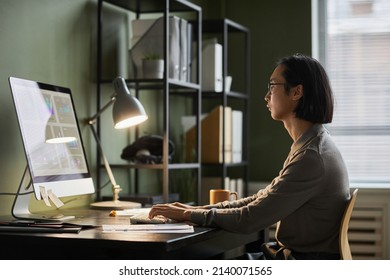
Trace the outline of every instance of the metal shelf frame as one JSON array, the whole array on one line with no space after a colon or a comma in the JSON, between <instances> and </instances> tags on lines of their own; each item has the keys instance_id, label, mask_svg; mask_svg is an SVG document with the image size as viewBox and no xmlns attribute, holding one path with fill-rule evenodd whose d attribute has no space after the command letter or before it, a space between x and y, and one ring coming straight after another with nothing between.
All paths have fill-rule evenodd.
<instances>
[{"instance_id":1,"label":"metal shelf frame","mask_svg":"<svg viewBox=\"0 0 390 280\"><path fill-rule=\"evenodd\" d=\"M202 9L198 6L190 2L183 0L98 0L97 7L97 62L96 77L97 111L101 106L101 85L112 81L102 80L102 60L103 47L102 43L104 18L103 13L103 4L107 3L135 13L137 19L141 14L148 13L158 13L163 15L164 19L164 60L169 61L168 41L169 35L169 17L172 12L190 12L196 14L196 25L194 29L199 31L194 33L194 40L198 43L197 47L196 78L197 83L185 82L169 79L167 73L169 73L169 64L164 62L164 78L152 80L140 79L130 79L126 80L128 86L134 89L138 98L141 90L150 89L154 89L163 90L164 97L163 108L163 160L162 164L150 165L126 164L112 164L111 167L115 168L138 169L142 168L163 170L163 198L166 203L170 194L169 183L169 171L177 169L193 169L197 170L197 200L200 201L201 159L201 144L200 118L202 101L200 68L201 70L201 50L202 38L200 30L202 30ZM171 94L185 94L194 99L194 106L193 110L196 116L196 124L198 128L197 143L197 162L193 163L169 163L168 159L170 115L170 104L169 99ZM97 183L98 187L97 196L97 201L102 199L101 193L99 189L101 185L100 171L103 167L101 163L99 150L97 150L97 166L98 170ZM102 130L99 120L97 123L97 133L100 137ZM138 193L138 172L136 172L135 181L136 188L134 192Z\"/></svg>"}]
</instances>

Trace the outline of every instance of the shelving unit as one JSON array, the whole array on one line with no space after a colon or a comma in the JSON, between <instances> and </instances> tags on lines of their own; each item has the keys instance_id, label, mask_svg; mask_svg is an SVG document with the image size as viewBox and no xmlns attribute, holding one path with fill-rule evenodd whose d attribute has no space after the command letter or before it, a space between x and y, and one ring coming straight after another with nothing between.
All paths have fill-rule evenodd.
<instances>
[{"instance_id":1,"label":"shelving unit","mask_svg":"<svg viewBox=\"0 0 390 280\"><path fill-rule=\"evenodd\" d=\"M194 41L197 42L197 53L195 82L182 81L169 78L167 74L169 71L169 63L164 63L164 75L163 79L148 79L130 78L126 79L128 87L133 90L138 98L142 97L143 91L158 91L163 93L162 116L162 120L150 119L149 121L157 122L162 121L162 131L160 132L163 137L163 159L161 164L133 164L129 163L121 164L110 164L113 169L135 170L135 194L130 193L126 194L122 192L120 196L120 200L131 200L139 191L139 180L138 171L142 169L148 169L162 171L162 194L163 202L168 202L171 193L170 186L170 174L176 170L191 170L195 172L196 196L193 200L199 200L200 192L201 165L200 162L200 136L199 123L201 111L201 80L200 76L201 62L201 58L200 45L202 41L200 29L202 31L202 9L196 5L184 0L103 0L98 0L98 5L97 68L97 108L99 109L101 105L102 85L111 81L103 80L102 75L103 62L102 51L103 46L102 42L103 36L102 32L104 23L103 10L103 3L107 3L129 11L134 13L137 19L142 15L147 14L156 14L163 16L164 22L163 34L164 62L169 61L169 50L168 46L169 30L169 17L174 13L191 13L194 18L197 32L194 32ZM170 137L171 110L170 105L170 100L173 96L181 96L192 101L192 113L196 116L197 138L197 143L198 153L195 162L169 162L168 158L168 144ZM99 169L97 180L97 185L102 186L100 171L104 168L100 160L100 155L98 150L97 163ZM99 136L104 132L99 122L97 125L97 132ZM97 196L98 200L105 199L98 189ZM138 129L136 134L139 134Z\"/></svg>"},{"instance_id":2,"label":"shelving unit","mask_svg":"<svg viewBox=\"0 0 390 280\"><path fill-rule=\"evenodd\" d=\"M202 9L196 5L184 0L98 0L97 81L97 109L101 107L102 85L111 83L110 79L103 79L102 72L103 66L102 33L104 21L103 12L103 3L107 3L133 13L137 19L144 15L163 16L164 20L164 61L169 61L168 39L169 35L169 17L176 14L191 13L192 17L191 22L194 28L193 33L193 41L196 45L196 57L195 62L196 76L189 82L170 78L165 74L163 79L126 78L127 86L140 98L150 91L157 91L162 97L162 118L148 120L155 122L162 122L162 128L159 133L163 136L163 162L159 164L143 164L121 163L110 164L113 169L125 171L133 171L131 177L134 182L134 193L121 192L120 200L133 200L140 191L140 170L154 170L162 174L162 202L167 202L171 200L172 190L172 179L177 173L193 172L195 179L195 190L191 197L180 201L200 203L202 199L201 183L203 174L221 177L221 187L224 188L225 177L242 177L244 184L244 195L248 195L249 169L249 155L248 150L249 128L249 74L250 55L249 46L250 34L247 28L229 19L213 20L202 20ZM243 111L243 141L242 162L228 163L223 156L222 162L217 164L206 164L201 161L202 140L200 121L202 113L207 113L210 109L210 104L222 105L225 109L228 105ZM176 158L172 161L168 161L168 144L172 131L172 122L171 113L175 111L175 118L178 118L176 108L172 107L171 100L174 96L190 100L192 104L191 114L195 116L196 121L195 158L189 161ZM224 79L222 92L202 92L202 56L201 51L203 39L208 36L216 36L223 47L223 78L229 75L233 76L232 90L227 91ZM97 180L97 185L102 186L102 173L105 167L101 164L99 151L97 151L97 165L99 169ZM111 199L103 196L98 189L97 200ZM98 136L104 132L99 121L97 127ZM169 63L164 63L164 73L169 73ZM136 128L136 139L140 132ZM226 121L223 117L223 131ZM190 185L189 180L182 185ZM226 140L223 135L223 147ZM240 50L235 50L237 45ZM235 52L230 52L233 47ZM177 196L172 199L177 201Z\"/></svg>"},{"instance_id":3,"label":"shelving unit","mask_svg":"<svg viewBox=\"0 0 390 280\"><path fill-rule=\"evenodd\" d=\"M202 26L203 37L209 36L216 36L219 44L222 44L222 67L223 87L222 92L202 92L202 108L207 108L207 103L219 104L225 107L230 106L233 108L238 107L243 113L243 140L242 161L235 163L228 163L225 158L225 154L223 153L222 163L218 164L202 164L202 174L206 174L213 176L219 176L221 181L221 188L226 188L225 183L225 178L228 177L242 176L244 183L244 196L248 196L249 168L249 155L248 151L249 129L249 111L250 57L250 33L248 28L229 19L223 19L219 20L204 20ZM226 91L225 76L232 75L233 79L232 84L232 90ZM229 52L232 43L239 48L234 50L234 55ZM225 132L226 126L225 114L223 114L223 129ZM222 142L224 147L226 143L225 133L223 133Z\"/></svg>"}]
</instances>

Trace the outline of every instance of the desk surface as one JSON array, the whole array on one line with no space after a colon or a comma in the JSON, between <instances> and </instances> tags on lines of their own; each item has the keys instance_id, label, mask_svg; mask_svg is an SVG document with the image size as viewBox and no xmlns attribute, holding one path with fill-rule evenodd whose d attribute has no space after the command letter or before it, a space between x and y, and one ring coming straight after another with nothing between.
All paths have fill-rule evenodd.
<instances>
[{"instance_id":1,"label":"desk surface","mask_svg":"<svg viewBox=\"0 0 390 280\"><path fill-rule=\"evenodd\" d=\"M109 211L85 209L81 210L69 209L61 212L66 215L73 215L77 218L68 222L72 223L94 225L98 227L84 230L79 233L14 233L4 232L0 233L0 248L11 248L7 250L0 250L0 259L201 259L220 258L227 251L249 244L262 242L263 238L262 233L248 234L236 234L213 228L195 227L194 233L181 234L175 233L166 233L162 234L129 232L123 233L102 233L101 224L129 224L129 217L109 217Z\"/></svg>"}]
</instances>

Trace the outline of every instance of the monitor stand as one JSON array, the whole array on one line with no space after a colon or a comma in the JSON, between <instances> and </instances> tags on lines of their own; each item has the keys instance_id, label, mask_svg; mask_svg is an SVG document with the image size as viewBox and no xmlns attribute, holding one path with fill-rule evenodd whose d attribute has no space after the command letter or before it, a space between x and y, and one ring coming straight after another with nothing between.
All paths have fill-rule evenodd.
<instances>
[{"instance_id":1,"label":"monitor stand","mask_svg":"<svg viewBox=\"0 0 390 280\"><path fill-rule=\"evenodd\" d=\"M12 206L12 216L17 219L24 220L46 221L49 222L60 222L70 220L75 218L75 216L65 216L61 214L57 213L52 215L43 213L31 213L29 208L30 201L34 191L27 191L31 186L31 182L25 187L21 193L23 183L28 172L26 167L21 181Z\"/></svg>"},{"instance_id":2,"label":"monitor stand","mask_svg":"<svg viewBox=\"0 0 390 280\"><path fill-rule=\"evenodd\" d=\"M31 213L29 209L29 204L31 197L34 193L26 193L24 194L18 194L15 198L14 203L12 209L12 216L17 219L26 220L44 221L53 222L60 222L75 219L75 216L67 216L60 214L55 214L51 215L43 213Z\"/></svg>"}]
</instances>

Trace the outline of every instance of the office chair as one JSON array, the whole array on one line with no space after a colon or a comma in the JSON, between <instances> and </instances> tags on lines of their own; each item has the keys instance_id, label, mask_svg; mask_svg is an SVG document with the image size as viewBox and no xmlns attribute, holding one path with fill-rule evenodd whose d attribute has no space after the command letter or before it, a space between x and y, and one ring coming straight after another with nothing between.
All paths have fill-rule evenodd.
<instances>
[{"instance_id":1,"label":"office chair","mask_svg":"<svg viewBox=\"0 0 390 280\"><path fill-rule=\"evenodd\" d=\"M350 200L347 205L341 222L339 237L340 256L342 260L352 260L352 256L349 243L348 236L348 232L349 224L352 212L356 201L358 190L359 189L355 189L352 194Z\"/></svg>"}]
</instances>

